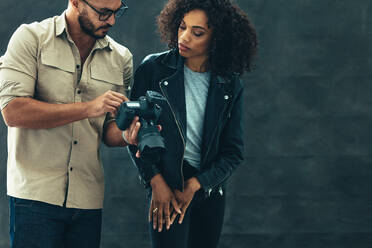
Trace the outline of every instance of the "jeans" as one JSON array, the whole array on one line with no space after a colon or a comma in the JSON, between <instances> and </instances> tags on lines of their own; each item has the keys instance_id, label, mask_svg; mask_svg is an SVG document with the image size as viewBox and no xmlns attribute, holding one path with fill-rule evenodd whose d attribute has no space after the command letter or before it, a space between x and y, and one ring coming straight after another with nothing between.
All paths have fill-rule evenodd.
<instances>
[{"instance_id":1,"label":"jeans","mask_svg":"<svg viewBox=\"0 0 372 248\"><path fill-rule=\"evenodd\" d=\"M10 197L10 242L12 248L23 248L21 247L33 248L98 248L100 244L101 227L102 209L92 210L88 210L67 208L36 201Z\"/></svg>"},{"instance_id":2,"label":"jeans","mask_svg":"<svg viewBox=\"0 0 372 248\"><path fill-rule=\"evenodd\" d=\"M221 232L223 223L225 208L225 202L226 200L225 191L222 195L218 192L214 192L208 197L203 190L200 190L195 193L194 197L186 211L182 224L178 224L178 216L168 231L163 225L163 230L159 233L158 231L153 229L152 221L149 225L150 235L153 248L217 248ZM186 180L194 175L196 171L188 165L184 166L184 175Z\"/></svg>"}]
</instances>

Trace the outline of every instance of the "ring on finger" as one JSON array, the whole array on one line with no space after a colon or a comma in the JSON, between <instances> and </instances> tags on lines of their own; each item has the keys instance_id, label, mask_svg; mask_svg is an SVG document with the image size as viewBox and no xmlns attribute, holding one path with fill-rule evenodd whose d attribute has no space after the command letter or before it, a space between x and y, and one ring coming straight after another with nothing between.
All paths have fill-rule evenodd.
<instances>
[{"instance_id":1,"label":"ring on finger","mask_svg":"<svg viewBox=\"0 0 372 248\"><path fill-rule=\"evenodd\" d=\"M153 214L156 214L158 210L157 206L154 210L153 208L153 212L152 210Z\"/></svg>"}]
</instances>

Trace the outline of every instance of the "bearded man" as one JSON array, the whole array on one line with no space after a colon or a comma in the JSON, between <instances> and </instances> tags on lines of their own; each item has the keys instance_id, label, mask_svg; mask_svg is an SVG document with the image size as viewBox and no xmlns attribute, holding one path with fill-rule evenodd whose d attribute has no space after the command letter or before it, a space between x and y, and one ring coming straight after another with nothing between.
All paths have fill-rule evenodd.
<instances>
[{"instance_id":1,"label":"bearded man","mask_svg":"<svg viewBox=\"0 0 372 248\"><path fill-rule=\"evenodd\" d=\"M128 100L126 96L133 69L132 55L127 48L117 43L106 34L127 8L124 2L117 0L69 0L67 9L61 15L38 22L21 25L12 36L6 53L0 60L0 108L8 130L7 192L10 197L10 239L11 247L69 247L90 248L99 247L104 189L104 177L99 154L99 147L101 140L108 146L117 146L136 145L136 138L139 127L138 118L134 120L129 128L123 132L118 129L114 120L118 108L122 102Z\"/></svg>"}]
</instances>

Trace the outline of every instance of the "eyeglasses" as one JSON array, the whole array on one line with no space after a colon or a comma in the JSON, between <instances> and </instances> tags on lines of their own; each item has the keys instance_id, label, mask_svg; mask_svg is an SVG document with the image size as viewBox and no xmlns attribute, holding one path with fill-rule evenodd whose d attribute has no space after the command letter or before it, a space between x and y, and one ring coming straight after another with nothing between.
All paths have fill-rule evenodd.
<instances>
[{"instance_id":1,"label":"eyeglasses","mask_svg":"<svg viewBox=\"0 0 372 248\"><path fill-rule=\"evenodd\" d=\"M109 19L112 15L113 13L116 19L120 17L125 13L128 8L128 6L122 1L121 0L121 4L120 8L114 11L109 9L103 12L98 10L90 4L85 0L81 0L85 3L92 9L99 14L99 20L101 21L105 21Z\"/></svg>"}]
</instances>

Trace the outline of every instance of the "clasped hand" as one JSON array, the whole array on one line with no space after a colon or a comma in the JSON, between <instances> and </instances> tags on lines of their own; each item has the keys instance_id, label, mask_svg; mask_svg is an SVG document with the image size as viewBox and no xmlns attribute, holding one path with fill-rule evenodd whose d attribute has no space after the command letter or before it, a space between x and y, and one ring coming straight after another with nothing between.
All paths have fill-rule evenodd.
<instances>
[{"instance_id":1,"label":"clasped hand","mask_svg":"<svg viewBox=\"0 0 372 248\"><path fill-rule=\"evenodd\" d=\"M182 224L186 211L190 204L193 198L196 191L200 189L200 184L195 177L191 178L185 182L185 187L183 192L176 190L172 191L166 183L161 174L157 174L151 181L152 191L152 197L150 206L149 211L149 222L153 221L153 229L161 232L165 223L167 231L174 222L178 214L179 216L178 223Z\"/></svg>"}]
</instances>

